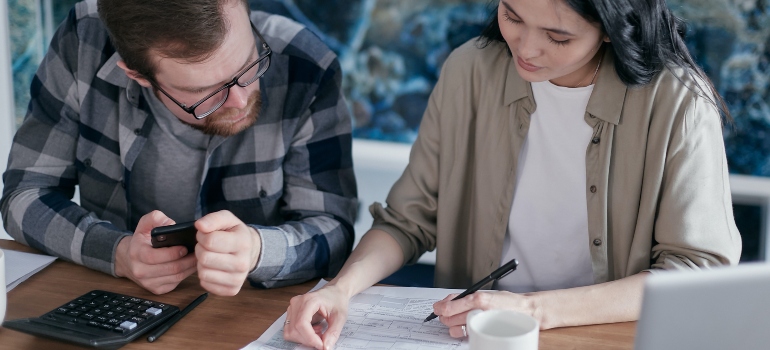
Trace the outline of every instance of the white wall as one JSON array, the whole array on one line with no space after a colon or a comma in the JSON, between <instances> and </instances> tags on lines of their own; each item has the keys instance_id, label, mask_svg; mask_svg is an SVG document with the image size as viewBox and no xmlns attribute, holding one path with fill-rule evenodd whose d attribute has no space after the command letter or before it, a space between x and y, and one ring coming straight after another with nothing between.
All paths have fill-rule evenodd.
<instances>
[{"instance_id":1,"label":"white wall","mask_svg":"<svg viewBox=\"0 0 770 350\"><path fill-rule=\"evenodd\" d=\"M12 140L13 134L15 130L14 119L14 104L11 65L8 14L8 10L7 1L0 1L0 173L4 172L7 162ZM11 239L1 227L2 222L0 217L0 239ZM2 181L0 181L0 193L3 187Z\"/></svg>"},{"instance_id":2,"label":"white wall","mask_svg":"<svg viewBox=\"0 0 770 350\"><path fill-rule=\"evenodd\" d=\"M391 187L401 175L408 162L411 145L387 142L353 139L353 152L354 170L356 175L360 205L359 216L355 226L356 239L354 244L357 244L361 237L371 226L373 219L367 208L375 201L383 204ZM421 257L419 263L435 264L435 252L428 252Z\"/></svg>"}]
</instances>

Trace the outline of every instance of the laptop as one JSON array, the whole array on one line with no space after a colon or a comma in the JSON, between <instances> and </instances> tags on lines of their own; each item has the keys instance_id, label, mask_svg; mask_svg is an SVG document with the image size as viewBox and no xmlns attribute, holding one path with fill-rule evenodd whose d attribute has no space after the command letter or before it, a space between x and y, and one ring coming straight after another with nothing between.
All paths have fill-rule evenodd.
<instances>
[{"instance_id":1,"label":"laptop","mask_svg":"<svg viewBox=\"0 0 770 350\"><path fill-rule=\"evenodd\" d=\"M762 263L751 263L730 267L724 267L708 270L681 272L677 271L660 273L650 276L645 285L641 315L637 324L635 343L635 350L650 350L673 349L681 350L696 349L701 350L770 349L770 264Z\"/></svg>"}]
</instances>

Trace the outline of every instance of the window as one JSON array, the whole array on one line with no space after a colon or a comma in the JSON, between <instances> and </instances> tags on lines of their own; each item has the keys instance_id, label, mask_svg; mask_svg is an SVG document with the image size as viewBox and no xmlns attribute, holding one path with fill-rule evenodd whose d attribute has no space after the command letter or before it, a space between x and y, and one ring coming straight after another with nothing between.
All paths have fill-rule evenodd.
<instances>
[{"instance_id":1,"label":"window","mask_svg":"<svg viewBox=\"0 0 770 350\"><path fill-rule=\"evenodd\" d=\"M9 37L10 41L12 75L13 79L13 90L15 110L14 115L15 125L19 126L26 112L29 100L29 86L40 62L47 49L49 41L59 24L66 16L69 10L78 1L74 0L8 0Z\"/></svg>"}]
</instances>

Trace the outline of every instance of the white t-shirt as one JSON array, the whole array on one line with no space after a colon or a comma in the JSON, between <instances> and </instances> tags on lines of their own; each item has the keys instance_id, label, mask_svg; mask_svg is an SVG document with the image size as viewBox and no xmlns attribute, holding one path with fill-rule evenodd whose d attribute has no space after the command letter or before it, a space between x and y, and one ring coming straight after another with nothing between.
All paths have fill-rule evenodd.
<instances>
[{"instance_id":1,"label":"white t-shirt","mask_svg":"<svg viewBox=\"0 0 770 350\"><path fill-rule=\"evenodd\" d=\"M568 288L593 284L593 275L588 233L586 194L586 151L591 139L593 130L584 120L585 110L594 86L579 88L559 87L547 81L531 84L537 108L531 116L530 127L518 161L516 186L503 248L502 265L515 257L520 262L517 270L496 283L494 288L518 293Z\"/></svg>"}]
</instances>

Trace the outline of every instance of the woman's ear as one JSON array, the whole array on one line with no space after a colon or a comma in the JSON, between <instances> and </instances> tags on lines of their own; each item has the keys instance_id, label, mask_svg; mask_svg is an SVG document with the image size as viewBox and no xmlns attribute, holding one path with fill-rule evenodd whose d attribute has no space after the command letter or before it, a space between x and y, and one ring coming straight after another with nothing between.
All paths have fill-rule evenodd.
<instances>
[{"instance_id":1,"label":"woman's ear","mask_svg":"<svg viewBox=\"0 0 770 350\"><path fill-rule=\"evenodd\" d=\"M143 87L148 88L152 87L152 85L148 79L146 79L143 75L132 69L128 68L123 60L119 60L116 65L121 68L126 74L130 79L134 80Z\"/></svg>"},{"instance_id":2,"label":"woman's ear","mask_svg":"<svg viewBox=\"0 0 770 350\"><path fill-rule=\"evenodd\" d=\"M603 41L607 43L611 42L610 41L610 39L606 34L604 35L603 36Z\"/></svg>"}]
</instances>

